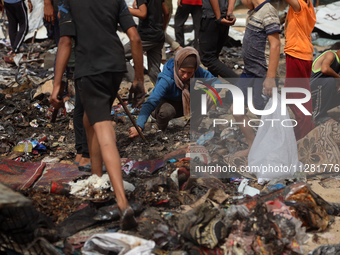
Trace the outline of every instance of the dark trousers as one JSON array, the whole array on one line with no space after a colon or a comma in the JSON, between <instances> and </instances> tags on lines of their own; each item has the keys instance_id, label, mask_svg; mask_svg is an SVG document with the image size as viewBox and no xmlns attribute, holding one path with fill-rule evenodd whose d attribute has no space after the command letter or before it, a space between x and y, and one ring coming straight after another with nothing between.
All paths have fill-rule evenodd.
<instances>
[{"instance_id":1,"label":"dark trousers","mask_svg":"<svg viewBox=\"0 0 340 255\"><path fill-rule=\"evenodd\" d=\"M75 86L76 97L75 100L75 107L73 116L73 120L75 137L75 148L77 152L77 154L82 154L82 157L87 158L89 158L89 151L88 147L87 140L86 132L84 127L83 122L84 109L80 99L80 96L78 86Z\"/></svg>"},{"instance_id":2,"label":"dark trousers","mask_svg":"<svg viewBox=\"0 0 340 255\"><path fill-rule=\"evenodd\" d=\"M9 36L11 44L12 50L15 53L19 52L20 47L23 42L26 35L28 31L28 25L27 8L24 2L25 1L22 1L17 3L11 4L5 2L4 5L5 8L9 26ZM19 25L19 30L18 28Z\"/></svg>"},{"instance_id":3,"label":"dark trousers","mask_svg":"<svg viewBox=\"0 0 340 255\"><path fill-rule=\"evenodd\" d=\"M55 13L54 22L54 24L51 23L44 20L44 26L46 27L47 31L48 40L49 39L53 39L56 43L58 47L58 45L60 37L59 23L59 19L57 13Z\"/></svg>"},{"instance_id":4,"label":"dark trousers","mask_svg":"<svg viewBox=\"0 0 340 255\"><path fill-rule=\"evenodd\" d=\"M229 26L224 26L215 22L216 19L202 18L201 22L199 39L199 43L200 55L203 65L207 67L210 72L216 77L219 75L229 81L229 80L234 78L238 78L238 75L232 71L232 70L219 60L219 55L228 38Z\"/></svg>"},{"instance_id":5,"label":"dark trousers","mask_svg":"<svg viewBox=\"0 0 340 255\"><path fill-rule=\"evenodd\" d=\"M328 119L327 111L339 105L340 105L340 93L337 88L336 84L336 80L332 77L319 78L311 82L312 101L313 107L313 118L321 122Z\"/></svg>"},{"instance_id":6,"label":"dark trousers","mask_svg":"<svg viewBox=\"0 0 340 255\"><path fill-rule=\"evenodd\" d=\"M164 130L165 130L167 126L169 121L174 118L177 118L183 116L183 105L182 101L165 99L161 99L161 100L159 104L156 108L153 114L155 116L157 125L159 129Z\"/></svg>"},{"instance_id":7,"label":"dark trousers","mask_svg":"<svg viewBox=\"0 0 340 255\"><path fill-rule=\"evenodd\" d=\"M258 110L263 110L265 106L265 101L263 97L262 96L263 83L265 79L266 78L259 78L252 74L248 74L244 72L243 72L240 77L236 85L238 87L241 89L244 95L245 103L245 105L248 105L248 96L252 96L253 100L253 106ZM253 89L253 95L248 95L248 87L252 87Z\"/></svg>"},{"instance_id":8,"label":"dark trousers","mask_svg":"<svg viewBox=\"0 0 340 255\"><path fill-rule=\"evenodd\" d=\"M191 14L193 21L194 32L195 38L193 43L193 47L197 49L198 49L198 42L200 27L200 22L202 15L202 6L198 5L192 5L182 4L182 7L178 6L175 16L175 33L176 41L183 47L185 47L184 40L184 25L186 21L188 18L189 14Z\"/></svg>"},{"instance_id":9,"label":"dark trousers","mask_svg":"<svg viewBox=\"0 0 340 255\"><path fill-rule=\"evenodd\" d=\"M151 82L155 85L157 80L158 74L161 72L160 67L162 56L162 49L164 42L164 41L160 42L142 41L142 43L143 51L147 51L148 72ZM125 74L125 76L129 82L132 82L134 78L134 69L129 62L126 63L127 67L128 73ZM131 45L129 41L128 43L124 45L125 57L129 60L132 58Z\"/></svg>"}]
</instances>

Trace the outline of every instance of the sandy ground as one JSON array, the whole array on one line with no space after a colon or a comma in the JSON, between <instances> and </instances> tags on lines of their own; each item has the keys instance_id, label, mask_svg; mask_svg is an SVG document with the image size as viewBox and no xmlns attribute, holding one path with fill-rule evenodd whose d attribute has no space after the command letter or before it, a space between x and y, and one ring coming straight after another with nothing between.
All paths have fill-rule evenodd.
<instances>
[{"instance_id":1,"label":"sandy ground","mask_svg":"<svg viewBox=\"0 0 340 255\"><path fill-rule=\"evenodd\" d=\"M340 217L334 217L334 221L324 232L320 232L314 231L308 233L309 239L306 244L303 245L304 253L308 255L308 251L311 251L318 247L322 245L329 244L339 244L340 240ZM340 190L340 181L336 179L332 179L330 185L326 188L320 185L320 180L313 180L309 182L313 191L318 194L327 201L335 203L340 203L340 196L339 198Z\"/></svg>"}]
</instances>

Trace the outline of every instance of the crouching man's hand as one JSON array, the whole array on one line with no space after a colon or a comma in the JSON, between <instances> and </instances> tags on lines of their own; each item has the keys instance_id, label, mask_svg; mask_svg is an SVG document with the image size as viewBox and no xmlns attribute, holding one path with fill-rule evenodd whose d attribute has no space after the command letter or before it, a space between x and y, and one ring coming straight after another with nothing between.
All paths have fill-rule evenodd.
<instances>
[{"instance_id":1,"label":"crouching man's hand","mask_svg":"<svg viewBox=\"0 0 340 255\"><path fill-rule=\"evenodd\" d=\"M128 132L129 132L129 138L131 138L138 137L139 135L139 134L136 128L135 127L131 127ZM138 127L141 132L143 130L139 127Z\"/></svg>"}]
</instances>

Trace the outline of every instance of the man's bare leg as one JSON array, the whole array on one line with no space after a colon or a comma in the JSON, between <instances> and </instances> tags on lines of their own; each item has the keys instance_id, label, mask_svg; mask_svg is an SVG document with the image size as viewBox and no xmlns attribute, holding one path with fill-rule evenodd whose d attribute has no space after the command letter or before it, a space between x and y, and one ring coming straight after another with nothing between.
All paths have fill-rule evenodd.
<instances>
[{"instance_id":1,"label":"man's bare leg","mask_svg":"<svg viewBox=\"0 0 340 255\"><path fill-rule=\"evenodd\" d=\"M244 156L248 156L249 152L255 138L255 134L253 129L248 124L249 118L245 115L234 115L233 117L235 118L236 122L241 122L245 124L238 124L239 127L241 131L245 137L246 141L248 145L248 149L247 149L237 152L233 155L239 157Z\"/></svg>"},{"instance_id":2,"label":"man's bare leg","mask_svg":"<svg viewBox=\"0 0 340 255\"><path fill-rule=\"evenodd\" d=\"M110 177L110 180L114 189L118 206L122 212L129 206L125 194L121 169L121 165L120 156L116 144L116 138L114 129L110 121L101 121L103 122L98 122L93 125L94 132L96 136L100 149L102 158L103 159L108 173ZM102 171L102 166L100 166L100 171Z\"/></svg>"},{"instance_id":3,"label":"man's bare leg","mask_svg":"<svg viewBox=\"0 0 340 255\"><path fill-rule=\"evenodd\" d=\"M87 117L86 113L84 113L83 121L87 136L87 140L88 144L91 163L91 173L94 174L99 175L97 176L101 177L103 173L102 170L102 165L103 161L100 148L96 134L94 128L94 126L91 126Z\"/></svg>"}]
</instances>

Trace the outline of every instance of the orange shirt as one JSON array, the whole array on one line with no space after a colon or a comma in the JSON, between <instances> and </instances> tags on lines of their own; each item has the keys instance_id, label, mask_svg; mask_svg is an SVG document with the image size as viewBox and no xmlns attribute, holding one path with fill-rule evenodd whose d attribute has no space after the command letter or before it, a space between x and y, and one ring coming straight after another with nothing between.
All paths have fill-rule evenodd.
<instances>
[{"instance_id":1,"label":"orange shirt","mask_svg":"<svg viewBox=\"0 0 340 255\"><path fill-rule=\"evenodd\" d=\"M298 0L301 7L300 12L296 12L290 7L286 18L285 27L285 43L284 52L289 55L296 58L304 60L313 60L313 47L311 41L311 34L313 30L314 26L316 22L316 17L312 1L310 3L308 7L306 2L302 0Z\"/></svg>"}]
</instances>

